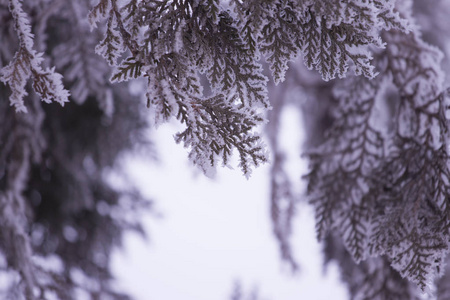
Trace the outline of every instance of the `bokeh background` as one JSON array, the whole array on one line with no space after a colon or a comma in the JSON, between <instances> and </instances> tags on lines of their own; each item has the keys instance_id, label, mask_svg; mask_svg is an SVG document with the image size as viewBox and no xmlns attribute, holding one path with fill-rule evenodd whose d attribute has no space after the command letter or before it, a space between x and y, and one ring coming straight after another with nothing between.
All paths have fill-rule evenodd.
<instances>
[{"instance_id":1,"label":"bokeh background","mask_svg":"<svg viewBox=\"0 0 450 300\"><path fill-rule=\"evenodd\" d=\"M156 213L144 213L142 217L148 236L147 241L133 233L126 235L124 247L114 253L113 268L121 287L140 300L199 300L230 299L236 286L240 286L245 299L251 299L252 295L265 300L293 300L306 299L329 300L348 299L347 292L340 281L337 267L332 261L324 268L321 247L315 236L313 211L304 200L298 207L292 240L294 255L300 267L294 274L290 267L281 261L276 240L272 234L269 206L269 164L256 168L248 181L238 170L219 168L215 179L207 178L188 163L186 149L175 143L172 137L179 129L174 122L148 132L157 143L158 161L151 161L142 156L127 157L123 163L129 176L128 180L139 187L145 195L155 201ZM289 163L286 167L292 178L298 179L295 187L301 202L304 185L300 177L307 171L306 161L301 158L300 146L303 142L303 135L298 133L298 128L302 128L302 120L297 110L287 108L283 112L281 141ZM112 180L121 181L112 175Z\"/></svg>"}]
</instances>

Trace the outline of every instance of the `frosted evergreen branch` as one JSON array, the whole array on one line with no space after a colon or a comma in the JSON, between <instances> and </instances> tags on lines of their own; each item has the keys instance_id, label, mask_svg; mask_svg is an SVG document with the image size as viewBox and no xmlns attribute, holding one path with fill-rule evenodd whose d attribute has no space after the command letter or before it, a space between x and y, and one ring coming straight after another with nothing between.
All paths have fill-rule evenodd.
<instances>
[{"instance_id":1,"label":"frosted evergreen branch","mask_svg":"<svg viewBox=\"0 0 450 300\"><path fill-rule=\"evenodd\" d=\"M398 134L405 137L425 137L428 131L433 139L428 141L438 148L441 146L445 139L443 136L446 127L441 120L443 107L444 75L440 67L440 63L442 59L442 53L437 49L427 44L418 36L414 34L406 35L399 33L386 33L385 35L388 42L387 50L388 70L392 74L394 83L399 90L401 97L399 112L397 116L398 128ZM403 119L409 119L408 127L401 123Z\"/></svg>"},{"instance_id":2,"label":"frosted evergreen branch","mask_svg":"<svg viewBox=\"0 0 450 300\"><path fill-rule=\"evenodd\" d=\"M336 229L341 232L348 250L352 253L356 261L363 259L368 255L365 251L370 230L370 224L369 217L372 209L368 203L369 199L366 195L372 170L378 167L383 156L384 142L380 132L372 127L369 121L377 92L377 85L374 81L369 84L367 79L356 79L348 85L342 86L340 92L336 92L336 96L341 100L341 108L335 113L338 119L327 135L327 141L316 149L309 152L312 167L309 176L309 192L311 196L311 202L316 208L316 227L319 238L324 238L330 229ZM346 102L353 105L346 106ZM337 182L335 178L341 178Z\"/></svg>"},{"instance_id":3,"label":"frosted evergreen branch","mask_svg":"<svg viewBox=\"0 0 450 300\"><path fill-rule=\"evenodd\" d=\"M372 257L360 262L356 264L341 242L339 237L332 235L325 240L325 256L327 261L335 260L339 263L340 267L341 278L347 283L350 295L350 299L384 300L385 299L402 300L406 299L411 300L417 300L422 299L415 284L408 281L401 277L399 273L390 267L390 260L386 257Z\"/></svg>"},{"instance_id":4,"label":"frosted evergreen branch","mask_svg":"<svg viewBox=\"0 0 450 300\"><path fill-rule=\"evenodd\" d=\"M105 180L102 170L111 169L116 157L125 150L142 145L146 121L137 108L135 98L123 84L111 88L107 76L110 71L106 62L94 58L94 45L99 42L99 29L91 33L85 19L90 1L0 1L0 21L3 25L0 36L0 54L1 78L8 86L0 85L0 117L2 124L0 131L0 242L1 278L8 278L0 288L0 297L7 299L77 299L80 291L89 298L97 297L117 300L130 299L110 285L112 275L109 268L110 253L114 246L120 244L122 232L129 229L142 233L142 229L132 211L141 210L142 196L127 194ZM62 77L51 68L43 67L47 61L63 73L67 87L75 91L70 103L65 103L68 94L62 87ZM14 107L28 110L28 114L15 114L8 104L9 89L16 95L20 96ZM68 109L42 103L51 101L64 102ZM30 101L25 106L23 97L28 93ZM45 53L46 59L39 53L35 49ZM71 236L67 237L67 229L71 229ZM83 276L89 281L77 281ZM14 91L14 84L22 89ZM30 94L29 87L34 88L35 92ZM128 208L125 202L134 202ZM116 104L119 110L111 109ZM72 277L75 271L78 277Z\"/></svg>"},{"instance_id":5,"label":"frosted evergreen branch","mask_svg":"<svg viewBox=\"0 0 450 300\"><path fill-rule=\"evenodd\" d=\"M121 62L117 69L113 74L111 78L111 82L115 83L116 82L126 81L130 79L131 78L138 78L142 76L142 66L143 66L139 61L135 61L134 57L128 57L128 58Z\"/></svg>"},{"instance_id":6,"label":"frosted evergreen branch","mask_svg":"<svg viewBox=\"0 0 450 300\"><path fill-rule=\"evenodd\" d=\"M379 217L377 221L379 225L377 230L373 232L372 243L379 244L393 259L393 267L425 289L429 283L431 278L436 275L436 267L441 263L448 253L448 247L445 237L449 222L447 215L447 206L443 205L450 189L448 180L449 176L449 169L443 169L442 165L447 165L448 158L444 149L435 150L429 146L425 146L412 140L403 141L405 148L394 156L378 172L386 172L393 175L382 180L378 179L375 183L378 189L382 186L386 195L376 201L382 201L389 212ZM432 208L431 212L425 213L429 208ZM437 188L436 183L441 185Z\"/></svg>"},{"instance_id":7,"label":"frosted evergreen branch","mask_svg":"<svg viewBox=\"0 0 450 300\"><path fill-rule=\"evenodd\" d=\"M284 81L284 75L288 67L287 63L297 57L300 50L296 42L299 40L298 31L298 21L292 5L287 4L286 7L276 9L279 10L275 16L275 17L268 16L266 24L262 29L261 35L259 39L260 47L261 52L266 56L266 60L270 65L270 69L272 72L274 81L277 85L280 82Z\"/></svg>"},{"instance_id":8,"label":"frosted evergreen branch","mask_svg":"<svg viewBox=\"0 0 450 300\"><path fill-rule=\"evenodd\" d=\"M93 7L88 16L89 21L91 28L96 28L99 22L107 17L108 14L111 9L111 0L99 0L99 3Z\"/></svg>"},{"instance_id":9,"label":"frosted evergreen branch","mask_svg":"<svg viewBox=\"0 0 450 300\"><path fill-rule=\"evenodd\" d=\"M111 90L107 85L105 79L109 77L110 70L106 61L98 58L95 52L95 47L98 42L98 36L101 30L98 28L90 30L87 20L87 15L89 8L84 3L76 2L65 3L61 3L62 9L70 9L74 12L67 16L68 21L72 22L73 26L56 32L55 38L59 38L64 37L67 42L56 45L53 49L51 54L55 65L59 70L65 70L65 84L70 87L71 99L78 104L83 104L90 97L96 97L105 113L109 116L113 115L114 108ZM80 40L79 36L87 37Z\"/></svg>"},{"instance_id":10,"label":"frosted evergreen branch","mask_svg":"<svg viewBox=\"0 0 450 300\"><path fill-rule=\"evenodd\" d=\"M253 134L251 131L254 126L262 121L261 117L255 116L252 118L247 117L248 113L238 107L228 106L224 106L222 96L216 97L204 100L197 99L189 108L180 102L179 118L187 126L186 130L176 135L176 141L184 143L185 147L190 149L189 157L194 164L199 166L207 175L213 175L211 168L217 166L217 157L221 157L223 164L227 165L233 149L236 149L239 155L239 166L246 177L249 177L251 173L251 166L258 166L262 163L267 162L267 156L259 136ZM194 115L192 109L197 112Z\"/></svg>"},{"instance_id":11,"label":"frosted evergreen branch","mask_svg":"<svg viewBox=\"0 0 450 300\"><path fill-rule=\"evenodd\" d=\"M203 98L206 102L209 100L202 95L202 87L199 83L197 70L207 75L216 95L211 98L244 104L241 110L251 114L251 106L258 105L268 108L266 84L266 79L262 74L262 68L245 48L232 19L230 15L220 10L217 2L193 4L188 1L173 2L157 1L150 1L146 3L125 2L120 9L114 1L108 2L102 1L91 12L93 22L102 18L107 18L107 30L105 39L98 47L98 53L103 55L107 60L118 68L112 77L112 81L122 81L143 76L148 77L149 81L148 105L153 111L155 125L165 121L171 117L180 116L179 112L190 100ZM258 153L261 149L253 147L259 138L249 136L232 146L237 149L241 159L240 165L245 174L250 174L249 163L257 165L266 159ZM216 38L207 42L194 50L192 40L187 39L187 30L191 30L193 37L206 29ZM136 14L143 17L136 24L147 27L143 36L138 36L138 30L134 27L130 27L130 21L124 25L123 20L132 20L128 11L139 10ZM120 40L115 37L118 33L132 56L118 64L114 61L122 54L116 50L121 48ZM215 62L208 70L202 66L203 58L216 57ZM200 12L206 12L201 16L207 20L197 20L192 16ZM193 110L191 118L204 119ZM194 123L189 124L195 132L195 126L202 126L206 124ZM201 148L196 147L199 157L208 157L212 155L200 155ZM224 154L223 158L225 165L229 154ZM149 49L142 53L138 53L138 49ZM257 118L258 122L251 124L255 126L263 119ZM215 165L214 159L210 159L209 164ZM208 22L206 28L202 28L204 21ZM175 27L168 24L176 20ZM120 15L122 11L128 15L124 17ZM182 122L186 122L185 118L178 117ZM117 26L111 26L112 22L116 22ZM246 132L240 133L246 137ZM230 140L231 137L221 137ZM148 12L144 17L143 11ZM227 97L220 96L225 93ZM248 159L249 154L253 159Z\"/></svg>"},{"instance_id":12,"label":"frosted evergreen branch","mask_svg":"<svg viewBox=\"0 0 450 300\"><path fill-rule=\"evenodd\" d=\"M324 4L288 1L273 1L265 3L232 1L234 12L239 18L222 8L220 1L192 1L188 0L170 1L148 1L142 2L131 0L121 2L120 7L116 0L101 0L92 10L90 16L91 24L96 25L102 18L107 20L106 37L97 50L112 64L118 66L118 70L112 77L113 81L120 81L141 76L149 77L152 87L166 94L163 98L170 94L184 94L188 97L206 97L196 92L186 94L186 86L182 81L205 74L212 89L212 96L226 95L223 101L232 100L249 108L261 106L262 111L269 108L266 89L267 79L262 73L262 68L258 61L260 51L265 55L277 83L283 80L288 62L302 52L307 66L317 69L326 80L345 76L349 63L353 64L356 73L371 78L375 76L368 48L372 46L383 47L378 33L383 29L404 29L404 22L394 10L392 3L384 5L347 1ZM162 116L154 115L157 124L173 115L177 109L176 101L166 99L158 102L163 105ZM168 91L164 84L153 83L163 75L168 77L174 91ZM122 54L123 45L130 51L132 56L120 63L115 62ZM201 85L194 84L190 89L204 90ZM160 74L149 74L155 71Z\"/></svg>"},{"instance_id":13,"label":"frosted evergreen branch","mask_svg":"<svg viewBox=\"0 0 450 300\"><path fill-rule=\"evenodd\" d=\"M310 153L312 168L309 178L311 201L316 207L317 228L320 237L325 237L327 232L334 230L340 232L345 246L357 262L371 256L388 255L394 268L425 291L434 276L439 275L436 270L449 252L445 234L448 230L445 199L449 194L448 169L448 155L445 149L447 127L444 109L445 101L443 94L443 76L439 65L441 58L439 51L423 42L419 36L412 34L406 28L402 31L389 31L382 35L387 44L386 50L379 52L375 58L380 74L376 81L366 82L359 80L360 84L337 86L334 96L339 100L338 107L333 110L333 116L336 120L326 136L326 141ZM391 130L380 130L381 122L376 129L364 113L374 111L374 107L388 82L392 82L398 98L398 107L391 112L396 124ZM349 128L358 128L359 124L367 124L353 133ZM363 103L368 96L372 98L369 106Z\"/></svg>"},{"instance_id":14,"label":"frosted evergreen branch","mask_svg":"<svg viewBox=\"0 0 450 300\"><path fill-rule=\"evenodd\" d=\"M0 70L0 81L10 86L12 93L10 97L10 102L15 108L17 112L27 112L24 102L24 97L29 94L26 91L25 86L29 78L32 77L34 90L41 96L42 101L49 102L55 101L63 105L68 102L69 92L64 89L62 82L62 76L54 71L54 68L43 70L41 66L43 60L42 53L37 53L33 48L34 43L33 40L34 36L31 32L31 27L27 16L22 7L21 0L9 0L9 9L13 17L15 25L15 29L19 40L19 48L10 64Z\"/></svg>"},{"instance_id":15,"label":"frosted evergreen branch","mask_svg":"<svg viewBox=\"0 0 450 300\"><path fill-rule=\"evenodd\" d=\"M243 174L248 176L252 168L268 160L264 144L256 129L265 123L274 155L271 173L271 214L273 229L283 259L294 264L289 240L296 201L289 176L283 165L285 156L277 140L279 133L276 123L282 109L306 106L304 117L308 130L308 199L315 209L317 234L326 244L327 258L337 260L354 299L418 299L420 291L433 290L433 280L442 274L448 251L450 222L449 215L450 172L448 119L450 101L444 85L445 73L450 71L448 34L450 5L444 0L434 1L432 5L425 1L365 0L271 0L267 1L249 0L99 0L90 8L91 1L42 0L36 1L0 0L0 20L4 25L0 37L0 96L10 101L0 102L0 117L3 122L0 132L0 212L2 216L0 259L10 264L0 268L17 272L20 280L15 288L25 297L57 298L76 298L74 290L82 289L90 296L127 299L110 288L109 256L111 247L119 243L123 229L142 230L134 219L121 213L136 210L133 204L140 196L117 190L101 178L122 151L141 141L146 123L128 90L131 86L145 89L140 82L130 85L130 79L145 79L148 111L152 125L159 125L174 118L185 127L174 138L186 147L192 162L210 176L218 164L230 165L233 153ZM273 112L267 96L268 81L262 67L261 57L267 61L274 83L284 81L284 92L272 98ZM73 100L68 111L41 103L54 101L65 104L69 95L62 85L62 78L39 53L62 73ZM45 256L54 253L61 265L60 271L48 270ZM439 279L436 297L446 299L449 288ZM289 62L302 57L307 69ZM30 114L10 114L13 109ZM92 279L99 289L87 286ZM35 100L25 105L27 95ZM78 234L66 235L72 227ZM105 60L98 60L94 48ZM81 271L73 279L74 269Z\"/></svg>"}]
</instances>

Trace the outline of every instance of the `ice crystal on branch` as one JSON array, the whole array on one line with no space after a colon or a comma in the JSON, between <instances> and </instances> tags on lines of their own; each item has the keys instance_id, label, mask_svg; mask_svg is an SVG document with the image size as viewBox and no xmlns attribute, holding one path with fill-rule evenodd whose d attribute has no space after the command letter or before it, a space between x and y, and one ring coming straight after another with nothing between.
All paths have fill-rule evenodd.
<instances>
[{"instance_id":1,"label":"ice crystal on branch","mask_svg":"<svg viewBox=\"0 0 450 300\"><path fill-rule=\"evenodd\" d=\"M53 69L49 69L43 70L41 66L43 60L41 53L37 53L33 48L34 42L28 17L22 8L22 4L20 0L9 0L9 9L14 20L15 30L17 34L19 42L19 48L10 64L0 70L0 81L10 86L12 93L10 97L10 102L16 109L16 111L25 112L27 111L24 101L24 97L28 94L24 88L30 76L33 80L33 86L36 92L40 95L42 100L46 102L50 102L54 101L64 105L68 100L69 93L64 88L62 84L62 76Z\"/></svg>"}]
</instances>

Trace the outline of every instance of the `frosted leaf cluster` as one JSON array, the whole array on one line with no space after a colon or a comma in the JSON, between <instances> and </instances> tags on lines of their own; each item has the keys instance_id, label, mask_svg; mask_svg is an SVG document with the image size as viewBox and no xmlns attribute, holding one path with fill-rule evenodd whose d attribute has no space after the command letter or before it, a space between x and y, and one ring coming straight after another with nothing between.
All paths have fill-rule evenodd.
<instances>
[{"instance_id":1,"label":"frosted leaf cluster","mask_svg":"<svg viewBox=\"0 0 450 300\"><path fill-rule=\"evenodd\" d=\"M99 59L96 54L96 47L101 33L99 29L91 32L87 17L90 7L87 3L79 3L75 1L68 4L69 10L64 10L60 11L60 17L70 21L74 26L63 26L59 32L64 38L63 42L57 44L53 49L51 55L57 68L64 71L64 79L70 87L71 99L79 104L83 104L90 97L94 96L105 113L110 116L114 113L114 102L108 80L111 72L105 60ZM80 36L86 36L86 38L80 38Z\"/></svg>"},{"instance_id":2,"label":"frosted leaf cluster","mask_svg":"<svg viewBox=\"0 0 450 300\"><path fill-rule=\"evenodd\" d=\"M130 94L127 85L112 85L109 81L111 70L106 61L95 55L95 47L103 33L98 28L91 32L87 17L90 7L89 1L38 0L34 1L0 0L0 121L0 276L2 280L0 288L0 299L116 299L129 299L112 285L112 274L109 264L111 251L120 244L123 232L129 230L143 233L136 212L150 206L133 187L119 187L106 179L105 173L115 168L117 158L124 152L137 147L147 148L148 141L143 134L148 125L140 107L140 99ZM62 105L49 104L45 102L56 102Z\"/></svg>"},{"instance_id":3,"label":"frosted leaf cluster","mask_svg":"<svg viewBox=\"0 0 450 300\"><path fill-rule=\"evenodd\" d=\"M247 48L236 26L236 20L215 1L127 1L101 0L91 11L89 17L92 26L96 27L99 21L106 19L106 32L105 37L96 48L97 53L103 55L110 65L117 66L111 78L113 82L127 81L131 78L145 77L148 82L147 102L154 124L158 125L174 117L187 126L186 130L177 135L176 140L183 143L189 150L190 160L207 174L212 174L217 160L221 159L223 164L228 164L228 158L235 149L240 157L239 166L247 177L250 173L253 165L257 166L267 160L260 137L254 131L254 127L263 122L262 110L269 108L265 84L267 80L262 73L262 67ZM206 80L212 93L205 93L202 80ZM126 49L128 57L119 61Z\"/></svg>"},{"instance_id":4,"label":"frosted leaf cluster","mask_svg":"<svg viewBox=\"0 0 450 300\"><path fill-rule=\"evenodd\" d=\"M393 2L361 1L262 1L232 1L228 4L218 0L203 1L181 0L174 1L102 0L90 11L89 19L92 27L96 27L102 20L106 20L105 38L97 45L96 52L104 57L110 65L117 66L111 81L116 82L143 77L148 81L147 101L154 123L158 125L174 117L187 126L187 130L177 141L182 142L189 150L191 161L205 171L215 166L218 159L227 164L229 151L238 151L240 158L239 166L248 177L252 165L258 165L268 160L261 146L260 138L253 128L264 121L263 114L270 107L267 97L267 79L263 74L260 59L261 54L266 58L276 83L283 81L288 62L301 54L308 68L316 68L325 80L344 77L349 66L358 74L371 78L375 76L374 67L370 64L372 47L384 47L379 35L382 30L394 29L405 31L410 29L394 10ZM198 120L208 118L212 121L210 108L213 114L222 115L229 120L225 123L215 122L220 128L200 129ZM243 127L233 123L235 113L239 113L241 122L251 126L235 134L233 139L224 139L221 132L227 132L226 125L240 131ZM198 134L185 135L187 131L206 134L208 142ZM209 103L217 103L212 107Z\"/></svg>"},{"instance_id":5,"label":"frosted leaf cluster","mask_svg":"<svg viewBox=\"0 0 450 300\"><path fill-rule=\"evenodd\" d=\"M240 27L245 40L256 54L262 53L269 64L276 83L283 81L288 62L298 56L302 56L307 67L319 71L325 81L337 77L344 78L350 64L357 74L362 74L369 78L375 77L376 72L370 62L372 58L370 51L375 47L381 48L385 45L381 42L380 31L392 29L408 31L409 27L406 21L400 17L398 13L394 11L394 1L266 1L262 3L258 1L241 1L235 0L236 10L241 20Z\"/></svg>"},{"instance_id":6,"label":"frosted leaf cluster","mask_svg":"<svg viewBox=\"0 0 450 300\"><path fill-rule=\"evenodd\" d=\"M383 255L392 267L403 277L417 284L422 291L432 293L435 278L440 276L448 254L449 227L448 206L450 183L446 111L448 106L447 94L444 84L444 74L442 66L442 52L425 42L418 32L387 31L381 35L386 44L385 48L375 53L373 63L379 74L372 80L362 77L351 77L333 84L331 98L334 107L329 109L333 122L320 145L311 148L308 153L311 171L307 177L310 200L316 210L317 231L320 238L324 239L332 233L341 236L343 246L356 262L371 265ZM417 293L410 289L406 298L397 296L391 299L408 299ZM366 296L361 299L386 299L379 296ZM411 16L411 11L405 9L404 15ZM369 289L371 282L360 289Z\"/></svg>"},{"instance_id":7,"label":"frosted leaf cluster","mask_svg":"<svg viewBox=\"0 0 450 300\"><path fill-rule=\"evenodd\" d=\"M352 297L356 299L419 299L421 291L433 294L435 289L445 291L445 278L439 279L448 258L449 223L448 204L450 188L448 146L448 97L444 72L448 72L448 58L442 55L448 48L445 13L450 9L446 1L439 1L431 7L424 1L268 1L260 4L256 1L234 1L234 5L243 11L239 25L245 40L257 56L265 56L276 82L286 79L284 89L297 91L301 96L293 96L288 92L275 92L270 99L274 110L268 129L273 155L271 208L274 233L279 242L282 258L295 267L288 240L291 230L291 222L296 206L291 183L283 166L283 151L279 147L276 137L278 129L277 115L289 105L297 105L303 110L309 138L307 156L310 162L310 172L307 176L309 201L315 207L318 237L330 247L328 257L341 263L343 278L349 285ZM287 61L301 55L307 67L317 69L321 75L321 80L298 65L287 71ZM346 73L348 68L354 69L355 76ZM421 26L428 29L421 35ZM336 77L343 79L323 82ZM264 46L266 40L273 48Z\"/></svg>"},{"instance_id":8,"label":"frosted leaf cluster","mask_svg":"<svg viewBox=\"0 0 450 300\"><path fill-rule=\"evenodd\" d=\"M41 65L43 61L42 54L37 52L33 49L34 44L29 21L27 16L22 7L21 0L9 0L9 9L14 20L15 30L17 34L19 42L19 48L11 62L0 70L0 81L10 86L12 93L10 97L10 103L19 112L27 112L24 102L24 97L28 94L25 88L27 82L30 77L33 79L33 87L35 92L40 96L42 101L46 102L50 102L54 101L64 105L68 100L69 93L64 88L62 82L62 76L55 72L54 68L44 70Z\"/></svg>"}]
</instances>

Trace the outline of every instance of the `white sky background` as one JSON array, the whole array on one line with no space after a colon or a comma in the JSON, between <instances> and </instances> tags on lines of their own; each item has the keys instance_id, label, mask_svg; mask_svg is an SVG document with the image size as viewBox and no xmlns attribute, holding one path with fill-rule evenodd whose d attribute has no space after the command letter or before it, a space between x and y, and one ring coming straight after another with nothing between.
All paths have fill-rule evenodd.
<instances>
[{"instance_id":1,"label":"white sky background","mask_svg":"<svg viewBox=\"0 0 450 300\"><path fill-rule=\"evenodd\" d=\"M309 300L348 299L345 288L340 282L337 267L331 263L324 274L320 247L315 238L312 209L304 204L299 206L293 236L294 254L300 265L300 271L295 275L291 274L288 267L280 261L278 246L272 234L269 207L269 165L255 169L250 179L246 180L237 167L233 170L219 168L216 180L211 180L196 172L188 163L186 149L175 143L172 136L178 130L174 124L166 124L151 133L156 144L161 164L133 158L126 165L132 179L145 195L155 200L157 209L164 217L159 219L149 215L142 217L150 239L147 243L135 234L128 234L125 239L125 249L116 253L113 259L113 269L118 279L119 287L127 291L138 300L229 300L235 280L240 280L244 293L248 298L254 288L258 288L260 299L275 300ZM298 136L300 123L294 110L286 110L283 115L282 140L286 148L296 150L288 153L290 170L295 179L305 173L306 165L299 157L299 147L302 137Z\"/></svg>"}]
</instances>

